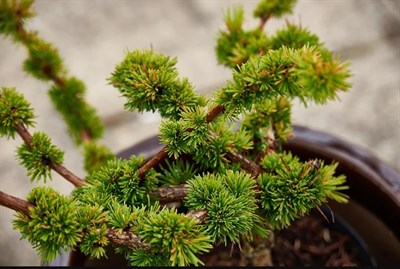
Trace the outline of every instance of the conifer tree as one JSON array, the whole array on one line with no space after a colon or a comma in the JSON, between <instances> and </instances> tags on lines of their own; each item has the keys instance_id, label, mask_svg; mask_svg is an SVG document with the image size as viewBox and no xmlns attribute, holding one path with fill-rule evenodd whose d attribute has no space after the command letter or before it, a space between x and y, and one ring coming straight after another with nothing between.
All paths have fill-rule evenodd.
<instances>
[{"instance_id":1,"label":"conifer tree","mask_svg":"<svg viewBox=\"0 0 400 269\"><path fill-rule=\"evenodd\" d=\"M55 47L40 38L38 33L24 29L26 21L34 15L30 0L2 0L0 32L28 49L29 55L23 66L24 70L36 78L51 83L49 94L57 110L63 115L72 139L85 149L87 175L81 179L63 165L63 153L44 132L30 133L29 128L35 125L34 112L28 101L15 88L3 87L0 93L0 135L10 139L20 137L24 142L17 150L17 161L26 168L31 181L50 181L53 170L76 187L70 196L65 196L48 187L34 187L25 200L0 192L0 204L18 212L13 224L38 252L43 261L51 261L64 250L78 249L91 258L106 257L106 246L111 245L135 266L172 266L203 265L198 255L209 251L217 244L238 244L242 241L251 241L255 235L266 238L275 230L287 227L295 220L331 199L344 203L349 199L342 191L346 189L345 176L335 174L337 163L329 164L319 160L300 161L298 157L282 149L282 145L291 136L291 102L297 98L305 104L312 102L320 104L336 99L337 92L349 90L349 64L340 60L316 36L306 29L289 23L274 34L266 34L263 27L271 17L279 18L292 11L295 0L261 0L254 12L254 17L261 22L255 29L243 29L244 11L239 7L228 9L225 16L225 28L219 31L215 51L219 63L232 69L232 79L209 96L200 96L188 79L180 76L176 68L177 60L154 50L135 50L127 52L124 59L115 68L108 80L125 98L125 108L130 111L157 111L163 119L158 134L164 147L150 159L134 155L126 160L117 157L99 143L103 127L95 111L84 99L85 86L80 80L69 75Z\"/></svg>"}]
</instances>

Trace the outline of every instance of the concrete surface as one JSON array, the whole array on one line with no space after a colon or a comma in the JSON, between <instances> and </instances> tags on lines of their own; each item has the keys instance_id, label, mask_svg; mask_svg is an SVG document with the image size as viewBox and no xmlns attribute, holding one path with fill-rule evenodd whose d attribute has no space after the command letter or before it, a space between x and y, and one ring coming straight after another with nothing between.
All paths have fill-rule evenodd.
<instances>
[{"instance_id":1,"label":"concrete surface","mask_svg":"<svg viewBox=\"0 0 400 269\"><path fill-rule=\"evenodd\" d=\"M224 84L230 77L230 71L216 63L214 49L217 30L223 26L222 13L229 5L239 3L244 5L247 17L246 26L253 26L258 23L250 15L257 1L183 1L162 0L138 1L62 1L36 1L34 8L38 15L28 23L29 28L39 31L41 36L56 45L71 74L85 81L88 89L87 99L98 111L107 126L103 142L117 152L157 132L159 117L149 114L141 115L124 111L123 106L124 100L119 96L119 92L108 84L106 79L124 56L124 51L138 48L153 48L166 54L177 57L180 74L189 78L199 91L209 92ZM367 149L396 169L400 170L399 150L400 140L400 0L341 0L311 1L304 0L298 2L292 15L286 17L289 21L301 24L320 36L325 45L352 63L352 88L349 93L340 94L340 100L322 107L313 105L306 109L299 104L295 104L293 115L294 122L332 133ZM49 85L27 75L20 69L26 56L26 50L1 35L0 40L0 86L15 86L32 104L38 116L36 130L47 131L55 144L65 151L65 165L80 176L84 176L80 154L66 135L64 123L54 111L46 94ZM39 265L40 261L36 253L26 240L20 240L19 232L12 230L13 211L0 207L0 265ZM23 198L35 184L30 184L25 171L15 160L15 147L21 144L21 139L8 140L0 138L0 190ZM55 174L51 186L66 194L71 191L72 186ZM284 19L274 20L267 23L266 31L271 32L284 25Z\"/></svg>"}]
</instances>

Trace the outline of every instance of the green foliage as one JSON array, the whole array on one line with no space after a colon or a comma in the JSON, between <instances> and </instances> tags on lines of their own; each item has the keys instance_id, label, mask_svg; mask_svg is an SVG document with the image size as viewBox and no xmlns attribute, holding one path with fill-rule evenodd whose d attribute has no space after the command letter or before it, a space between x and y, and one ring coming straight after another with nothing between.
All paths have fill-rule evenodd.
<instances>
[{"instance_id":1,"label":"green foliage","mask_svg":"<svg viewBox=\"0 0 400 269\"><path fill-rule=\"evenodd\" d=\"M290 13L292 13L292 10L296 0L261 0L254 11L254 15L255 17L267 19L271 17L276 17L278 18L285 14Z\"/></svg>"},{"instance_id":2,"label":"green foliage","mask_svg":"<svg viewBox=\"0 0 400 269\"><path fill-rule=\"evenodd\" d=\"M290 153L283 153L281 154L270 154L265 156L261 163L265 171L259 178L259 182L261 191L261 203L270 224L277 228L282 228L288 226L295 219L307 213L313 208L320 205L328 199L326 198L332 198L340 202L346 202L347 196L338 191L348 188L342 185L345 181L345 177L342 175L335 178L334 173L337 165L325 165L322 161L316 160L304 163L300 162L298 158Z\"/></svg>"},{"instance_id":3,"label":"green foliage","mask_svg":"<svg viewBox=\"0 0 400 269\"><path fill-rule=\"evenodd\" d=\"M291 48L298 49L302 48L304 46L311 46L320 47L322 46L317 35L311 33L309 30L297 25L291 23L287 23L286 27L277 31L274 36L269 39L269 45L270 49L278 49L284 46Z\"/></svg>"},{"instance_id":4,"label":"green foliage","mask_svg":"<svg viewBox=\"0 0 400 269\"><path fill-rule=\"evenodd\" d=\"M195 164L185 160L179 159L171 162L168 159L165 164L160 166L160 172L158 177L160 182L165 186L178 185L185 182L193 177L199 171Z\"/></svg>"},{"instance_id":5,"label":"green foliage","mask_svg":"<svg viewBox=\"0 0 400 269\"><path fill-rule=\"evenodd\" d=\"M281 96L298 93L300 90L294 78L289 71L294 65L293 56L296 52L293 50L284 47L278 50L272 50L263 56L251 58L237 69L233 71L233 80L227 82L227 84L216 92L216 103L220 105L224 104L228 113L234 116L251 109L253 105L257 105L266 99L272 99Z\"/></svg>"},{"instance_id":6,"label":"green foliage","mask_svg":"<svg viewBox=\"0 0 400 269\"><path fill-rule=\"evenodd\" d=\"M214 122L208 126L212 135L205 137L207 138L193 153L193 158L199 165L200 163L202 169L211 169L215 171L223 171L229 163L226 157L227 151L239 152L250 149L253 145L249 134L243 130L233 131L233 126L228 126L222 122Z\"/></svg>"},{"instance_id":7,"label":"green foliage","mask_svg":"<svg viewBox=\"0 0 400 269\"><path fill-rule=\"evenodd\" d=\"M105 248L109 243L107 236L107 227L105 224L101 224L98 229L90 229L85 232L84 240L83 241L79 246L82 253L90 257L90 258L94 258L98 259L102 257L106 256L106 250Z\"/></svg>"},{"instance_id":8,"label":"green foliage","mask_svg":"<svg viewBox=\"0 0 400 269\"><path fill-rule=\"evenodd\" d=\"M313 101L317 103L323 103L330 99L335 99L337 90L346 91L351 85L345 80L350 76L347 63L340 63L339 60L329 60L329 53L317 51L314 47L309 47L305 46L300 49L294 49L283 47L277 50L270 50L264 56L250 58L249 60L233 72L233 81L229 81L226 85L217 91L216 96L216 103L220 105L225 105L227 111L230 115L235 116L242 112L249 111L253 105L260 105L266 99L273 99L281 96L290 98L297 97L304 101Z\"/></svg>"},{"instance_id":9,"label":"green foliage","mask_svg":"<svg viewBox=\"0 0 400 269\"><path fill-rule=\"evenodd\" d=\"M203 264L203 262L196 257L196 254L204 252L211 248L210 239L202 230L195 219L186 217L185 215L177 213L175 209L163 209L157 214L150 214L144 221L141 232L139 230L139 236L151 246L158 253L164 254L169 256L169 261L172 266L183 266L192 264L195 265Z\"/></svg>"},{"instance_id":10,"label":"green foliage","mask_svg":"<svg viewBox=\"0 0 400 269\"><path fill-rule=\"evenodd\" d=\"M24 99L23 95L17 92L14 88L10 88L2 87L0 94L0 135L9 138L14 138L15 136L16 128L18 124L22 124L26 126L34 126L35 124L34 120L35 116L31 107L28 101Z\"/></svg>"},{"instance_id":11,"label":"green foliage","mask_svg":"<svg viewBox=\"0 0 400 269\"><path fill-rule=\"evenodd\" d=\"M257 201L255 197L255 181L251 178L249 174L228 170L223 174L214 174L208 173L201 176L196 176L194 179L187 181L190 186L188 195L185 201L185 205L191 210L204 209L208 211L208 217L204 224L206 233L211 236L214 242L221 239L226 245L229 240L233 242L239 242L239 236L243 236L248 238L252 238L252 232L257 232L261 235L265 235L266 231L262 224L262 218L255 213Z\"/></svg>"},{"instance_id":12,"label":"green foliage","mask_svg":"<svg viewBox=\"0 0 400 269\"><path fill-rule=\"evenodd\" d=\"M166 150L169 156L174 156L174 158L178 158L181 154L190 152L192 148L188 145L187 140L184 139L184 135L188 132L187 128L182 121L174 121L162 121L159 130L159 135L160 141L168 146Z\"/></svg>"},{"instance_id":13,"label":"green foliage","mask_svg":"<svg viewBox=\"0 0 400 269\"><path fill-rule=\"evenodd\" d=\"M126 249L121 250L122 252L126 252L126 256L129 260L132 266L171 266L170 253L161 247L161 250L157 248L153 248L149 250L140 249L140 248L126 250ZM162 240L162 236L146 230L149 228L147 222L150 217L155 217L162 210L158 202L155 202L154 204L147 206L135 207L133 210L134 217L133 225L133 231L138 234L139 234L141 230L144 235L141 239L151 241L153 235L157 237L156 241L157 240Z\"/></svg>"},{"instance_id":14,"label":"green foliage","mask_svg":"<svg viewBox=\"0 0 400 269\"><path fill-rule=\"evenodd\" d=\"M124 107L132 111L136 110L141 111L154 111L158 110L162 117L174 119L179 119L181 110L187 107L192 107L202 102L200 98L194 93L193 86L189 83L187 79L180 79L175 66L177 61L175 58L172 59L152 50L135 50L131 52L127 52L125 59L117 66L109 79L111 84L118 89L127 100Z\"/></svg>"},{"instance_id":15,"label":"green foliage","mask_svg":"<svg viewBox=\"0 0 400 269\"><path fill-rule=\"evenodd\" d=\"M304 97L312 100L316 103L323 104L328 100L334 100L337 96L337 91L347 91L351 85L347 80L351 75L348 69L349 65L348 61L344 62L340 62L339 58L333 59L330 52L326 50L322 50L318 52L307 52L297 56L297 68L292 71L298 79L299 84L303 86L305 90L303 91Z\"/></svg>"},{"instance_id":16,"label":"green foliage","mask_svg":"<svg viewBox=\"0 0 400 269\"><path fill-rule=\"evenodd\" d=\"M7 35L12 35L19 30L19 25L28 19L35 15L31 7L33 0L1 0L0 5L0 33Z\"/></svg>"},{"instance_id":17,"label":"green foliage","mask_svg":"<svg viewBox=\"0 0 400 269\"><path fill-rule=\"evenodd\" d=\"M86 204L76 200L76 204L80 206L79 207L77 212L77 216L80 224L84 233L82 241L79 245L80 249L84 254L89 256L89 257L98 259L106 255L106 251L105 247L109 244L106 234L107 227L106 222L108 219L108 215L103 206L98 204L96 205L90 204Z\"/></svg>"},{"instance_id":18,"label":"green foliage","mask_svg":"<svg viewBox=\"0 0 400 269\"><path fill-rule=\"evenodd\" d=\"M153 160L145 165L144 156L132 156L128 161L115 157L109 149L96 142L102 137L103 127L95 111L84 99L85 85L75 77L68 77L62 59L53 45L39 38L36 32L26 31L22 22L33 15L30 1L11 1L1 0L0 31L26 46L29 56L24 65L24 70L39 79L53 82L49 92L51 99L67 124L69 133L75 143L83 146L84 166L88 173L84 185L74 190L71 198L67 198L48 188L34 188L27 199L33 205L28 216L19 213L14 225L38 250L44 261L50 261L64 249L68 250L78 246L84 254L97 259L106 256L106 246L116 243L115 235L134 234L140 242L137 246L115 245L116 252L121 253L135 266L173 266L204 265L197 255L209 251L213 244L238 243L242 240L252 240L254 235L268 237L270 228L281 229L329 199L347 203L345 176L334 174L338 164L326 164L317 160L302 162L290 153L282 152L282 145L291 135L291 101L298 97L305 105L309 102L320 104L335 99L339 91L347 91L350 85L347 81L350 75L347 62L342 62L320 43L318 36L303 28L290 23L273 35L266 35L262 28L268 19L292 12L294 0L261 0L254 11L254 16L261 21L255 29L243 29L244 11L241 7L230 9L225 14L226 29L219 31L215 49L218 62L233 69L232 78L209 98L197 94L187 78L180 78L176 66L178 60L152 50L130 50L108 80L126 99L125 108L129 110L159 112L163 119L158 134L169 159ZM31 138L27 133L23 137L26 143L18 149L18 161L27 168L32 181L51 178L50 168L63 162L63 153L55 147L44 133L35 133ZM19 125L32 126L34 115L27 101L12 88L2 88L0 99L0 135L13 138ZM167 188L173 191L175 186L187 183L176 191L181 193L173 198L175 208L169 208L173 203L160 205L156 196ZM191 217L195 209L205 213L204 219ZM143 172L149 165L153 168Z\"/></svg>"},{"instance_id":19,"label":"green foliage","mask_svg":"<svg viewBox=\"0 0 400 269\"><path fill-rule=\"evenodd\" d=\"M53 260L56 256L61 254L61 249L69 250L76 246L79 241L80 243L82 229L76 215L76 206L72 200L58 193L53 189L46 187L37 187L32 189L28 195L27 200L36 207L31 207L29 217L18 212L17 219L13 221L14 229L19 229L24 239L26 238L37 251L43 262L48 262Z\"/></svg>"},{"instance_id":20,"label":"green foliage","mask_svg":"<svg viewBox=\"0 0 400 269\"><path fill-rule=\"evenodd\" d=\"M63 115L64 119L67 124L69 132L75 143L79 144L83 141L82 137L85 133L93 139L95 140L101 137L103 132L103 127L99 118L97 115L95 110L85 102L83 96L85 92L85 85L79 80L75 78L71 78L61 85L53 85L49 91L49 94L58 111Z\"/></svg>"},{"instance_id":21,"label":"green foliage","mask_svg":"<svg viewBox=\"0 0 400 269\"><path fill-rule=\"evenodd\" d=\"M104 210L104 206L100 205L96 205L86 204L79 201L80 200L75 200L75 204L79 206L77 211L77 215L80 225L84 231L101 226L107 219L107 214Z\"/></svg>"},{"instance_id":22,"label":"green foliage","mask_svg":"<svg viewBox=\"0 0 400 269\"><path fill-rule=\"evenodd\" d=\"M34 15L31 6L33 1L29 0L20 0L14 1L2 0L0 4L0 27L1 33L11 37L15 42L20 43L25 46L28 52L28 57L25 61L23 67L26 72L41 80L54 82L49 92L50 97L56 109L61 113L67 125L70 134L74 142L78 145L86 142L92 143L101 138L103 131L103 127L101 121L96 112L84 99L85 86L81 81L73 77L67 77L67 69L64 65L63 61L55 46L39 37L38 33L33 31L27 31L24 24L26 20ZM97 154L93 160L87 159L86 163L94 163L98 162L100 158L108 158L110 150L108 150L102 145L97 146L104 152ZM101 157L98 154L105 154L105 156Z\"/></svg>"},{"instance_id":23,"label":"green foliage","mask_svg":"<svg viewBox=\"0 0 400 269\"><path fill-rule=\"evenodd\" d=\"M31 177L31 182L36 181L43 180L45 183L47 178L51 179L51 169L50 165L55 165L63 163L63 152L51 143L50 139L44 132L38 132L33 134L31 143L30 145L24 144L19 147L17 151L17 156L20 164L27 168L28 172L27 175Z\"/></svg>"},{"instance_id":24,"label":"green foliage","mask_svg":"<svg viewBox=\"0 0 400 269\"><path fill-rule=\"evenodd\" d=\"M178 158L182 153L192 153L197 150L198 147L203 146L207 143L207 139L209 136L209 125L206 120L207 114L205 107L197 106L198 107L184 109L181 114L181 118L177 121L171 120L162 122L159 131L159 136L162 143L168 145L167 152L170 156L174 156L174 158Z\"/></svg>"},{"instance_id":25,"label":"green foliage","mask_svg":"<svg viewBox=\"0 0 400 269\"><path fill-rule=\"evenodd\" d=\"M228 67L234 68L239 65L247 61L252 55L256 55L266 47L268 42L266 35L261 29L245 30L242 27L244 16L244 10L240 7L227 10L225 17L225 23L227 30L219 30L217 42L215 49L218 62Z\"/></svg>"},{"instance_id":26,"label":"green foliage","mask_svg":"<svg viewBox=\"0 0 400 269\"><path fill-rule=\"evenodd\" d=\"M65 72L62 60L56 48L50 43L44 41L38 38L33 38L29 44L28 51L29 49L29 57L25 60L24 65L24 69L26 72L31 74L38 79L42 80L47 81L57 78L62 75L63 72Z\"/></svg>"},{"instance_id":27,"label":"green foliage","mask_svg":"<svg viewBox=\"0 0 400 269\"><path fill-rule=\"evenodd\" d=\"M250 133L250 135L253 139L255 145L254 148L254 152L258 153L270 147L274 147L274 143L281 143L286 141L291 134L292 127L291 124L291 106L287 98L281 97L280 98L271 100L267 99L261 104L256 106L251 112L246 114L241 124L243 129Z\"/></svg>"},{"instance_id":28,"label":"green foliage","mask_svg":"<svg viewBox=\"0 0 400 269\"><path fill-rule=\"evenodd\" d=\"M129 160L115 159L110 160L103 166L91 174L87 179L90 186L84 187L83 191L77 193L77 199L82 200L82 199L87 203L96 204L106 202L108 205L112 196L117 202L131 206L136 205L141 205L147 198L147 194L152 190L154 190L158 183L157 176L154 170L148 172L143 179L139 178L137 169L143 164L144 158L133 156Z\"/></svg>"},{"instance_id":29,"label":"green foliage","mask_svg":"<svg viewBox=\"0 0 400 269\"><path fill-rule=\"evenodd\" d=\"M131 266L151 267L160 266L172 266L168 256L167 253L161 253L154 251L148 251L141 249L136 249L132 251L127 255L127 259L129 260Z\"/></svg>"},{"instance_id":30,"label":"green foliage","mask_svg":"<svg viewBox=\"0 0 400 269\"><path fill-rule=\"evenodd\" d=\"M198 106L193 108L188 108L182 111L181 115L184 128L189 131L183 135L184 140L186 140L189 147L195 148L199 145L203 143L208 134L207 112L205 107Z\"/></svg>"},{"instance_id":31,"label":"green foliage","mask_svg":"<svg viewBox=\"0 0 400 269\"><path fill-rule=\"evenodd\" d=\"M103 145L101 145L93 142L90 142L83 144L84 148L83 147L84 155L84 167L87 172L90 173L98 169L102 166L109 160L113 159L116 156L110 151L111 150Z\"/></svg>"},{"instance_id":32,"label":"green foliage","mask_svg":"<svg viewBox=\"0 0 400 269\"><path fill-rule=\"evenodd\" d=\"M313 45L318 45L318 37L303 29L292 24L288 24L287 28L277 32L275 37L268 38L261 26L254 29L245 30L242 26L244 19L244 12L241 6L226 10L225 19L226 30L220 30L218 33L217 44L215 48L217 59L219 63L231 68L237 68L237 66L242 64L252 57L256 57L266 53L271 49L278 49L282 46L296 48L300 48L306 44ZM286 13L291 13L295 0L265 0L260 2L254 11L254 16L265 22L271 17L280 17Z\"/></svg>"},{"instance_id":33,"label":"green foliage","mask_svg":"<svg viewBox=\"0 0 400 269\"><path fill-rule=\"evenodd\" d=\"M129 224L134 220L132 212L131 214L131 209L127 206L123 204L118 203L114 201L111 206L109 212L110 225L122 231L127 228Z\"/></svg>"}]
</instances>

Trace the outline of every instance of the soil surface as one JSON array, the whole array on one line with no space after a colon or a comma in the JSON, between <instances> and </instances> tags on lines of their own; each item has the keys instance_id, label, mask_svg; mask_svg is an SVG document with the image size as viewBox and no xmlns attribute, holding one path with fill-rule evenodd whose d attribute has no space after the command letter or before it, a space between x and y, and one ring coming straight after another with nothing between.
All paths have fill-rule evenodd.
<instances>
[{"instance_id":1,"label":"soil surface","mask_svg":"<svg viewBox=\"0 0 400 269\"><path fill-rule=\"evenodd\" d=\"M294 222L289 228L280 231L276 231L273 236L266 240L257 239L251 243L242 243L241 246L236 245L230 246L218 245L212 252L202 255L201 258L206 266L313 266L351 266L364 265L357 258L358 248L352 242L349 235L336 230L330 229L327 225L332 221L331 216L324 216L317 210L308 215Z\"/></svg>"}]
</instances>

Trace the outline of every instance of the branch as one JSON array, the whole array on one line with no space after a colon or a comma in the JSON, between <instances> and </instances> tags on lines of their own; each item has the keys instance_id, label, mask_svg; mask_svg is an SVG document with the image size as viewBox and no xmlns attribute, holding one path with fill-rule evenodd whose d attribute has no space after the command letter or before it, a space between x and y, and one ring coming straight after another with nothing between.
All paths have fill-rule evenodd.
<instances>
[{"instance_id":1,"label":"branch","mask_svg":"<svg viewBox=\"0 0 400 269\"><path fill-rule=\"evenodd\" d=\"M175 187L161 187L150 193L151 195L159 197L161 202L165 203L181 201L185 198L188 192L188 184L183 184ZM233 152L228 152L227 155L232 162L242 163L242 168L251 174L256 179L261 169L259 166L241 154ZM74 174L62 165L58 164L50 163L49 167L77 187L80 187L86 184L86 182ZM164 148L155 155L138 170L139 177L143 178L147 171L158 164L165 159L168 155L166 152L166 145ZM31 148L32 140L32 136L22 123L18 123L16 127L17 132L28 146ZM218 106L207 115L211 115L207 121L210 121L224 110L223 106Z\"/></svg>"},{"instance_id":2,"label":"branch","mask_svg":"<svg viewBox=\"0 0 400 269\"><path fill-rule=\"evenodd\" d=\"M138 236L130 231L118 231L114 229L108 228L107 229L106 237L113 243L135 249L135 248L139 248L143 249L147 251L151 251L151 248L148 244L141 241ZM30 217L30 208L35 208L35 206L27 201L10 195L0 191L0 205L22 213L28 217ZM191 218L195 218L199 224L203 223L207 217L207 210L196 210L187 213L185 217Z\"/></svg>"},{"instance_id":3,"label":"branch","mask_svg":"<svg viewBox=\"0 0 400 269\"><path fill-rule=\"evenodd\" d=\"M145 250L146 251L151 251L151 247L148 244L141 241L138 236L130 231L122 231L122 232L112 229L108 228L107 231L107 237L111 242L116 244L119 245L128 247L133 249L140 248Z\"/></svg>"},{"instance_id":4,"label":"branch","mask_svg":"<svg viewBox=\"0 0 400 269\"><path fill-rule=\"evenodd\" d=\"M150 195L159 197L161 203L165 203L182 201L187 196L189 184L181 184L181 185L172 187L161 187L150 193ZM75 175L63 166L58 164L50 163L49 167L55 171L64 178L73 184L77 187L80 187L86 184L86 182ZM142 178L147 171L165 158L167 154L165 150L166 146L158 153L152 158L153 162L158 162L155 164L149 161L138 170L139 176ZM31 148L32 142L32 136L26 128L22 123L17 123L16 130L28 147Z\"/></svg>"},{"instance_id":5,"label":"branch","mask_svg":"<svg viewBox=\"0 0 400 269\"><path fill-rule=\"evenodd\" d=\"M229 151L227 154L228 159L233 162L236 163L240 163L242 168L242 169L251 174L251 176L256 180L261 171L261 167L243 155L235 152Z\"/></svg>"},{"instance_id":6,"label":"branch","mask_svg":"<svg viewBox=\"0 0 400 269\"><path fill-rule=\"evenodd\" d=\"M32 142L32 137L31 135L23 123L17 123L16 128L16 130L19 135L23 140L28 147L31 148Z\"/></svg>"},{"instance_id":7,"label":"branch","mask_svg":"<svg viewBox=\"0 0 400 269\"><path fill-rule=\"evenodd\" d=\"M160 200L160 202L165 203L176 202L180 202L184 200L188 193L189 185L187 184L182 184L177 186L161 187L159 188L154 191L150 192L150 195L157 196Z\"/></svg>"},{"instance_id":8,"label":"branch","mask_svg":"<svg viewBox=\"0 0 400 269\"><path fill-rule=\"evenodd\" d=\"M156 154L148 161L142 166L139 168L138 173L139 177L141 178L145 177L144 176L149 170L157 165L168 157L168 155L166 151L167 147L168 146L165 146Z\"/></svg>"},{"instance_id":9,"label":"branch","mask_svg":"<svg viewBox=\"0 0 400 269\"><path fill-rule=\"evenodd\" d=\"M220 114L224 112L225 111L225 107L221 105L218 105L209 112L206 117L206 122L208 123L210 122Z\"/></svg>"},{"instance_id":10,"label":"branch","mask_svg":"<svg viewBox=\"0 0 400 269\"><path fill-rule=\"evenodd\" d=\"M143 177L149 170L157 165L168 157L168 155L166 151L167 147L168 146L164 146L161 150L142 166L139 170L139 177L143 178ZM225 111L225 107L221 105L218 105L209 112L206 116L206 123L208 123L212 121L217 116Z\"/></svg>"},{"instance_id":11,"label":"branch","mask_svg":"<svg viewBox=\"0 0 400 269\"><path fill-rule=\"evenodd\" d=\"M279 148L279 143L278 139L275 134L276 134L275 129L273 125L273 123L271 123L268 128L266 135L264 138L267 142L267 148L258 153L258 154L256 157L256 162L258 162L268 154L271 153L276 153L278 148Z\"/></svg>"},{"instance_id":12,"label":"branch","mask_svg":"<svg viewBox=\"0 0 400 269\"><path fill-rule=\"evenodd\" d=\"M34 38L40 39L37 37L36 33L27 31L24 26L24 21L20 18L17 23L16 28L17 32L16 33L19 37L21 41L21 42L29 51L29 47L31 42ZM66 82L66 78L58 75L54 73L51 66L50 65L46 65L43 70L43 71L51 80L54 84L61 88L65 86ZM80 135L81 138L83 142L88 142L92 141L92 137L89 131L90 130L84 129Z\"/></svg>"},{"instance_id":13,"label":"branch","mask_svg":"<svg viewBox=\"0 0 400 269\"><path fill-rule=\"evenodd\" d=\"M258 165L239 153L228 151L227 154L228 158L233 162L237 163L241 163L244 170L248 172L255 178L257 178L261 170L261 169ZM161 150L142 166L139 168L138 173L140 178L143 178L144 176L149 170L157 165L168 157L166 150L168 146L164 146ZM225 107L222 105L218 105L209 112L206 116L206 123L210 122L216 117L225 111ZM174 194L170 193L171 194L162 193L162 189L157 192L161 199L165 199L165 202L177 201L175 200L169 200L168 195L172 195L171 198L175 199ZM189 132L193 130L188 129Z\"/></svg>"},{"instance_id":14,"label":"branch","mask_svg":"<svg viewBox=\"0 0 400 269\"><path fill-rule=\"evenodd\" d=\"M35 206L28 202L19 198L9 195L1 191L0 192L0 205L22 213L27 216L29 216L30 210L30 208L32 208Z\"/></svg>"},{"instance_id":15,"label":"branch","mask_svg":"<svg viewBox=\"0 0 400 269\"><path fill-rule=\"evenodd\" d=\"M63 165L59 164L50 163L48 166L64 178L73 184L74 186L79 187L83 186L86 182L74 174L66 168ZM17 132L29 148L32 148L32 136L23 124L24 123L18 123L16 126L16 130Z\"/></svg>"},{"instance_id":16,"label":"branch","mask_svg":"<svg viewBox=\"0 0 400 269\"><path fill-rule=\"evenodd\" d=\"M85 181L80 178L74 174L66 168L63 165L59 164L50 163L49 166L52 169L64 178L73 184L74 186L79 187L85 185Z\"/></svg>"},{"instance_id":17,"label":"branch","mask_svg":"<svg viewBox=\"0 0 400 269\"><path fill-rule=\"evenodd\" d=\"M118 232L118 231L108 228L107 233L107 237L110 241L114 243L132 248L142 248L146 250L150 250L148 244L141 242L137 235L129 231ZM4 206L11 209L22 213L28 217L30 217L30 208L34 208L35 206L27 201L10 195L0 191L0 205Z\"/></svg>"},{"instance_id":18,"label":"branch","mask_svg":"<svg viewBox=\"0 0 400 269\"><path fill-rule=\"evenodd\" d=\"M207 210L203 209L201 209L197 210L191 211L186 214L186 217L191 217L195 218L196 221L200 224L204 223L208 216L208 214Z\"/></svg>"},{"instance_id":19,"label":"branch","mask_svg":"<svg viewBox=\"0 0 400 269\"><path fill-rule=\"evenodd\" d=\"M269 20L270 16L265 16L267 17L263 17L260 19L259 28L261 30L263 30L267 21Z\"/></svg>"},{"instance_id":20,"label":"branch","mask_svg":"<svg viewBox=\"0 0 400 269\"><path fill-rule=\"evenodd\" d=\"M234 163L238 163L241 164L241 168L245 171L252 175L253 178L256 179L261 171L261 167L245 156L239 153L231 151L227 151L227 159ZM215 138L217 136L215 134L210 132L210 134L211 138ZM223 160L227 161L226 159Z\"/></svg>"}]
</instances>

